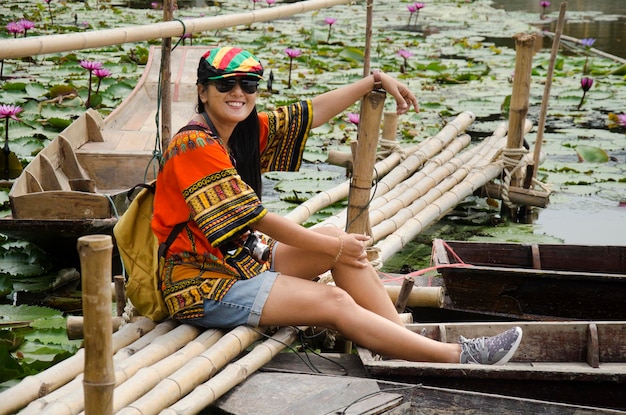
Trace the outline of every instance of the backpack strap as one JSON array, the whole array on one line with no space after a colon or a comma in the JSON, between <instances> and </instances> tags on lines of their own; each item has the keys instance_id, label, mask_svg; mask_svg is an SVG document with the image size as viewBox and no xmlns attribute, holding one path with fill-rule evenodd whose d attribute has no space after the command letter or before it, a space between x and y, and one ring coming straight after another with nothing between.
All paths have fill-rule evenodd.
<instances>
[{"instance_id":1,"label":"backpack strap","mask_svg":"<svg viewBox=\"0 0 626 415\"><path fill-rule=\"evenodd\" d=\"M170 246L178 235L184 228L187 224L187 221L176 224L173 228L165 241L159 245L158 254L159 258L163 257L164 259Z\"/></svg>"},{"instance_id":2,"label":"backpack strap","mask_svg":"<svg viewBox=\"0 0 626 415\"><path fill-rule=\"evenodd\" d=\"M178 235L184 228L187 224L188 221L187 221L176 224L173 228L165 241L159 245L158 250L158 257L165 257L169 248L175 239ZM129 201L134 191L138 188L143 188L147 189L154 194L156 190L156 181L151 183L140 183L134 186L127 191L127 197Z\"/></svg>"}]
</instances>

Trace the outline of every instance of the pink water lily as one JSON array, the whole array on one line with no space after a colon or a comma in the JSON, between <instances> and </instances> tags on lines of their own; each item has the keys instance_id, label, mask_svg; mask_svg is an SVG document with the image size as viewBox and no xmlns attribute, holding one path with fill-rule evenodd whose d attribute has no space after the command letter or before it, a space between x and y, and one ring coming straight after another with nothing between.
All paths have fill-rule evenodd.
<instances>
[{"instance_id":1,"label":"pink water lily","mask_svg":"<svg viewBox=\"0 0 626 415\"><path fill-rule=\"evenodd\" d=\"M356 113L348 113L347 115L349 122L350 122L355 125L358 125L360 121L360 114Z\"/></svg>"},{"instance_id":2,"label":"pink water lily","mask_svg":"<svg viewBox=\"0 0 626 415\"><path fill-rule=\"evenodd\" d=\"M101 69L103 65L101 62L96 61L84 60L80 60L80 66L89 71L89 76L88 95L86 103L86 107L89 108L91 103L92 85L92 76L94 73L94 71Z\"/></svg>"},{"instance_id":3,"label":"pink water lily","mask_svg":"<svg viewBox=\"0 0 626 415\"><path fill-rule=\"evenodd\" d=\"M617 121L618 125L623 126L621 127L626 127L626 113L621 114L617 115Z\"/></svg>"},{"instance_id":4,"label":"pink water lily","mask_svg":"<svg viewBox=\"0 0 626 415\"><path fill-rule=\"evenodd\" d=\"M425 3L421 2L416 2L412 4L407 6L407 8L410 13L408 24L409 26L410 24L414 13L416 15L415 20L415 24L417 24L417 22L419 15L419 11L423 8L425 7Z\"/></svg>"},{"instance_id":5,"label":"pink water lily","mask_svg":"<svg viewBox=\"0 0 626 415\"><path fill-rule=\"evenodd\" d=\"M580 110L584 102L585 97L587 92L589 91L593 84L593 79L588 77L583 77L581 80L581 87L583 90L583 94L576 110Z\"/></svg>"},{"instance_id":6,"label":"pink water lily","mask_svg":"<svg viewBox=\"0 0 626 415\"><path fill-rule=\"evenodd\" d=\"M17 116L22 110L21 106L12 105L8 105L2 104L0 107L0 119L4 118L6 120L5 129L5 138L3 150L3 154L5 159L4 178L7 179L12 178L10 173L9 162L9 157L11 152L9 148L9 120L12 119L17 121L21 121Z\"/></svg>"},{"instance_id":7,"label":"pink water lily","mask_svg":"<svg viewBox=\"0 0 626 415\"><path fill-rule=\"evenodd\" d=\"M24 31L24 27L18 22L12 21L14 22L9 22L6 26L7 32L17 38L17 35L23 33Z\"/></svg>"},{"instance_id":8,"label":"pink water lily","mask_svg":"<svg viewBox=\"0 0 626 415\"><path fill-rule=\"evenodd\" d=\"M102 79L109 77L112 73L111 71L105 68L98 68L93 71L93 73L97 78L98 76L98 82L96 91L96 95L99 91Z\"/></svg>"},{"instance_id":9,"label":"pink water lily","mask_svg":"<svg viewBox=\"0 0 626 415\"><path fill-rule=\"evenodd\" d=\"M400 71L401 73L405 73L408 65L407 61L408 59L409 58L413 56L413 53L405 49L402 49L397 52L399 56L403 57L403 63L401 66Z\"/></svg>"},{"instance_id":10,"label":"pink water lily","mask_svg":"<svg viewBox=\"0 0 626 415\"><path fill-rule=\"evenodd\" d=\"M267 6L272 6L275 2L277 0L266 0L266 3L269 5Z\"/></svg>"},{"instance_id":11,"label":"pink water lily","mask_svg":"<svg viewBox=\"0 0 626 415\"><path fill-rule=\"evenodd\" d=\"M330 39L332 26L337 20L336 18L328 17L326 17L324 21L325 21L325 23L329 25L327 40L327 43L329 43Z\"/></svg>"},{"instance_id":12,"label":"pink water lily","mask_svg":"<svg viewBox=\"0 0 626 415\"><path fill-rule=\"evenodd\" d=\"M298 57L302 54L301 50L297 49L296 49L289 48L285 49L285 52L290 59L289 67L289 71L288 84L287 88L291 88L291 79L292 71L293 59Z\"/></svg>"}]
</instances>

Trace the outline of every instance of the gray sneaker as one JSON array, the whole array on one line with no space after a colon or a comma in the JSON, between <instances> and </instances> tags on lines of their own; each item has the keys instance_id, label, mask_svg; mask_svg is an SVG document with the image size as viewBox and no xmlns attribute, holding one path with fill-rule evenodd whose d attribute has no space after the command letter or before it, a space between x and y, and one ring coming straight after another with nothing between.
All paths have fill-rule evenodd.
<instances>
[{"instance_id":1,"label":"gray sneaker","mask_svg":"<svg viewBox=\"0 0 626 415\"><path fill-rule=\"evenodd\" d=\"M487 337L467 339L460 335L461 354L460 357L460 363L495 365L502 365L508 362L518 348L522 338L522 329L519 327L514 327L492 337Z\"/></svg>"}]
</instances>

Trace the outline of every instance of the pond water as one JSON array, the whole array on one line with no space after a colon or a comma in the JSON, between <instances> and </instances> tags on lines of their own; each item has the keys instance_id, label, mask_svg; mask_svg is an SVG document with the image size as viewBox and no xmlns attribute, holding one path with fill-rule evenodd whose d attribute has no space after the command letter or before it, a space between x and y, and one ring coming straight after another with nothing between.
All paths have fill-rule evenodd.
<instances>
[{"instance_id":1,"label":"pond water","mask_svg":"<svg viewBox=\"0 0 626 415\"><path fill-rule=\"evenodd\" d=\"M549 235L571 244L606 244L621 245L626 244L626 208L615 201L603 198L602 192L595 195L584 195L568 192L566 188L551 194L550 205L545 209L537 209L534 221L534 233ZM624 6L624 1L606 0L587 1L583 0L569 0L567 4L566 19L563 29L563 35L579 39L588 38L596 39L593 47L609 54L626 59L626 8L617 6ZM537 19L532 24L552 32L555 31L561 2L553 0L546 10L545 18L541 18L541 7L538 0L495 0L491 2L493 8L504 10L512 16L519 13L537 12ZM543 48L551 48L550 42L544 42ZM625 161L622 153L618 157L621 164ZM514 48L514 43L511 39L508 47ZM498 39L498 43L505 42L509 39ZM560 53L568 53L563 47ZM626 191L621 197L626 198Z\"/></svg>"},{"instance_id":2,"label":"pond water","mask_svg":"<svg viewBox=\"0 0 626 415\"><path fill-rule=\"evenodd\" d=\"M563 29L563 35L574 37L578 39L591 38L597 39L593 47L613 55L626 59L626 9L624 0L570 0L567 1L566 20ZM538 0L494 0L491 7L504 9L508 12L527 11L536 11L539 17L541 10ZM552 1L550 6L546 10L546 18L542 20L538 18L537 23L550 31L555 32L561 2Z\"/></svg>"}]
</instances>

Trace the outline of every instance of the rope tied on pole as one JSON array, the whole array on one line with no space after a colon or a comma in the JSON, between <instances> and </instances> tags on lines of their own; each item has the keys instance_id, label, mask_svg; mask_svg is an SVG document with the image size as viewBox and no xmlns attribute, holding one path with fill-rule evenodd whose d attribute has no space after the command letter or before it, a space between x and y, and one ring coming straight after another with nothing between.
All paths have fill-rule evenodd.
<instances>
[{"instance_id":1,"label":"rope tied on pole","mask_svg":"<svg viewBox=\"0 0 626 415\"><path fill-rule=\"evenodd\" d=\"M502 179L502 188L501 197L506 206L510 208L517 208L519 205L512 202L509 197L510 183L516 172L527 167L532 161L528 149L522 147L520 148L503 148L494 156L494 160L499 158L503 163L503 170L504 176ZM532 178L532 184L540 187L545 191L549 191L549 187L535 178Z\"/></svg>"},{"instance_id":2,"label":"rope tied on pole","mask_svg":"<svg viewBox=\"0 0 626 415\"><path fill-rule=\"evenodd\" d=\"M379 150L377 153L377 160L379 161L384 159L390 155L394 153L400 154L400 158L403 162L407 157L407 153L401 145L397 141L380 138L379 141Z\"/></svg>"}]
</instances>

